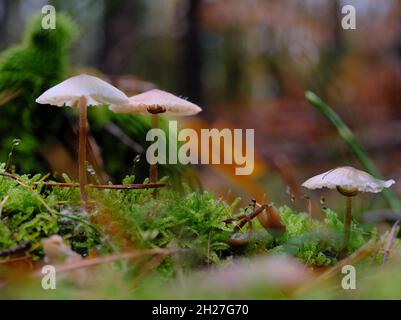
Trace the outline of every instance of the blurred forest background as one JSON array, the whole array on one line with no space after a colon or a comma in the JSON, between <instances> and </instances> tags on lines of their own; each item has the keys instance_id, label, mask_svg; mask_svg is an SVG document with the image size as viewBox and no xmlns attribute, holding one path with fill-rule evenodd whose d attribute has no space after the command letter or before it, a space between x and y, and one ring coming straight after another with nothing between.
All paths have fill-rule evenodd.
<instances>
[{"instance_id":1,"label":"blurred forest background","mask_svg":"<svg viewBox=\"0 0 401 320\"><path fill-rule=\"evenodd\" d=\"M204 111L196 117L178 120L182 127L205 128L255 128L256 167L253 176L235 176L233 166L196 166L203 187L229 199L241 195L247 201L252 197L261 198L266 192L269 200L289 202L291 193L301 198L300 184L308 177L340 165L352 165L360 167L330 124L304 100L304 90L313 90L339 113L356 134L385 177L401 180L401 1L389 0L328 1L323 0L114 0L45 1L39 0L0 0L0 51L20 42L30 16L38 12L47 3L54 5L58 12L67 12L78 23L80 35L72 47L71 64L75 70L86 70L95 74L100 72L110 77L118 87L128 94L143 91L154 86L188 98L202 107ZM356 7L356 30L343 30L341 7L347 3ZM134 156L118 163L129 173ZM102 155L113 154L112 147L102 151ZM401 183L395 186L397 194L401 194ZM291 192L284 192L289 185Z\"/></svg>"}]
</instances>

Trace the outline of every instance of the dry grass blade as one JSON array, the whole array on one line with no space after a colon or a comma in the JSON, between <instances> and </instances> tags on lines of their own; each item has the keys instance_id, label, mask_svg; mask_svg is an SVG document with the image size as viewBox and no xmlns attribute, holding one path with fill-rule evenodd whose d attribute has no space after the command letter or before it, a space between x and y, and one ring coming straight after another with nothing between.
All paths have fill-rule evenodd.
<instances>
[{"instance_id":1,"label":"dry grass blade","mask_svg":"<svg viewBox=\"0 0 401 320\"><path fill-rule=\"evenodd\" d=\"M33 188L16 177L11 174L10 174L6 172L2 172L4 173L0 173L1 176L4 176L12 179L22 186L26 187L28 189L33 193L35 197L49 212L52 216L56 216L57 215L55 211L49 207L42 197L33 190Z\"/></svg>"},{"instance_id":2,"label":"dry grass blade","mask_svg":"<svg viewBox=\"0 0 401 320\"><path fill-rule=\"evenodd\" d=\"M2 264L4 265L13 263L23 261L31 261L31 257L27 256L20 256L22 257L8 258L0 260L0 265Z\"/></svg>"},{"instance_id":3,"label":"dry grass blade","mask_svg":"<svg viewBox=\"0 0 401 320\"><path fill-rule=\"evenodd\" d=\"M334 266L322 274L316 279L319 281L324 281L330 278L340 272L343 266L356 263L367 257L372 255L372 253L377 252L380 248L380 244L375 242L371 240L351 255L344 259L340 261Z\"/></svg>"},{"instance_id":4,"label":"dry grass blade","mask_svg":"<svg viewBox=\"0 0 401 320\"><path fill-rule=\"evenodd\" d=\"M39 179L37 183L40 183L45 181L50 175L50 173L47 173L47 174L43 176Z\"/></svg>"},{"instance_id":5,"label":"dry grass blade","mask_svg":"<svg viewBox=\"0 0 401 320\"><path fill-rule=\"evenodd\" d=\"M166 257L168 255L164 254L160 254L151 258L141 269L139 273L135 278L134 282L134 286L136 286L138 285L140 280L148 273L158 267L163 261Z\"/></svg>"},{"instance_id":6,"label":"dry grass blade","mask_svg":"<svg viewBox=\"0 0 401 320\"><path fill-rule=\"evenodd\" d=\"M132 259L144 256L155 255L160 255L164 256L177 254L186 250L182 249L165 249L159 248L157 249L152 249L139 251L127 252L119 254L111 255L100 257L92 258L88 258L68 263L56 265L56 272L66 272L78 269L85 268L105 263L115 262L121 260ZM33 273L33 276L42 276L41 272L40 270Z\"/></svg>"},{"instance_id":7,"label":"dry grass blade","mask_svg":"<svg viewBox=\"0 0 401 320\"><path fill-rule=\"evenodd\" d=\"M371 240L363 246L356 251L351 255L340 261L334 266L324 272L319 276L311 283L298 289L295 293L299 294L309 290L319 285L333 277L340 272L344 265L352 265L360 261L376 252L380 249L380 244L375 242Z\"/></svg>"},{"instance_id":8,"label":"dry grass blade","mask_svg":"<svg viewBox=\"0 0 401 320\"><path fill-rule=\"evenodd\" d=\"M0 202L0 219L1 217L3 208L8 199L8 195L6 195Z\"/></svg>"},{"instance_id":9,"label":"dry grass blade","mask_svg":"<svg viewBox=\"0 0 401 320\"><path fill-rule=\"evenodd\" d=\"M15 90L8 90L0 92L0 107L4 105L19 95L20 91L19 89Z\"/></svg>"},{"instance_id":10,"label":"dry grass blade","mask_svg":"<svg viewBox=\"0 0 401 320\"><path fill-rule=\"evenodd\" d=\"M400 220L397 220L394 224L388 237L388 239L385 250L382 264L384 265L387 261L390 254L391 250L393 246L394 239L396 235L397 228L400 222Z\"/></svg>"}]
</instances>

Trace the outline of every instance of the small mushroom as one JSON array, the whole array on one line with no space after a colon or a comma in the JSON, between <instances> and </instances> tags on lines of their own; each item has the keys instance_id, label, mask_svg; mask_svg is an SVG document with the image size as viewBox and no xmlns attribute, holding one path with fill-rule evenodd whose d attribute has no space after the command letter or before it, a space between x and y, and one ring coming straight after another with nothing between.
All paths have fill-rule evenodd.
<instances>
[{"instance_id":1,"label":"small mushroom","mask_svg":"<svg viewBox=\"0 0 401 320\"><path fill-rule=\"evenodd\" d=\"M163 113L167 115L180 116L185 116L194 115L203 110L200 107L184 99L178 97L170 93L156 89L151 90L129 98L129 104L115 105L110 107L111 110L118 113L139 114L151 114L152 118L152 128L158 128L158 120L159 114ZM157 182L158 178L158 169L157 164L150 164L150 181L153 183Z\"/></svg>"},{"instance_id":2,"label":"small mushroom","mask_svg":"<svg viewBox=\"0 0 401 320\"><path fill-rule=\"evenodd\" d=\"M87 105L96 106L106 104L123 104L128 102L128 97L121 91L104 81L96 77L84 74L70 78L49 89L36 99L36 102L40 104L48 104L61 107L66 106L79 108L80 121L79 140L79 155L78 153L80 190L82 200L87 201L87 196L85 188L87 180L85 162L86 164L86 140L88 127L87 120Z\"/></svg>"},{"instance_id":3,"label":"small mushroom","mask_svg":"<svg viewBox=\"0 0 401 320\"><path fill-rule=\"evenodd\" d=\"M351 230L352 208L352 197L356 196L359 192L364 192L377 193L381 192L384 188L388 188L396 182L392 179L386 181L374 178L374 177L367 173L349 166L339 167L313 177L304 182L302 186L312 190L324 188L335 189L347 198L345 217L344 220L344 251L347 251Z\"/></svg>"}]
</instances>

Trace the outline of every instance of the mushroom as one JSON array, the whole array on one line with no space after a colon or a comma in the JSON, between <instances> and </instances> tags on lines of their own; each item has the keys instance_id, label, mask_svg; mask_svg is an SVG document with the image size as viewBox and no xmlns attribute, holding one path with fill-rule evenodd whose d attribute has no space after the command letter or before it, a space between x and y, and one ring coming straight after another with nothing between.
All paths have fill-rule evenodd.
<instances>
[{"instance_id":1,"label":"mushroom","mask_svg":"<svg viewBox=\"0 0 401 320\"><path fill-rule=\"evenodd\" d=\"M128 97L121 91L104 81L96 77L84 74L70 78L49 89L36 99L36 103L54 105L59 107L66 106L79 108L80 125L79 128L79 152L78 156L79 168L79 178L81 198L83 201L87 201L87 196L85 188L86 184L86 140L88 127L87 120L87 106L95 106L105 104L123 104L128 102Z\"/></svg>"},{"instance_id":2,"label":"mushroom","mask_svg":"<svg viewBox=\"0 0 401 320\"><path fill-rule=\"evenodd\" d=\"M170 93L157 89L153 89L129 98L129 104L115 105L110 107L111 110L118 113L139 114L151 114L152 118L152 128L154 129L158 128L158 122L159 114L163 113L167 115L180 116L185 116L194 115L203 110L200 107L184 99L178 97ZM157 164L150 164L150 181L154 183L158 181L158 169Z\"/></svg>"},{"instance_id":3,"label":"mushroom","mask_svg":"<svg viewBox=\"0 0 401 320\"><path fill-rule=\"evenodd\" d=\"M346 210L344 220L344 251L347 250L350 237L352 213L352 197L356 196L359 192L364 192L377 193L381 192L384 188L388 188L396 182L392 179L386 181L374 178L374 177L367 173L349 166L339 167L313 177L304 182L302 186L312 190L324 188L335 189L346 197Z\"/></svg>"}]
</instances>

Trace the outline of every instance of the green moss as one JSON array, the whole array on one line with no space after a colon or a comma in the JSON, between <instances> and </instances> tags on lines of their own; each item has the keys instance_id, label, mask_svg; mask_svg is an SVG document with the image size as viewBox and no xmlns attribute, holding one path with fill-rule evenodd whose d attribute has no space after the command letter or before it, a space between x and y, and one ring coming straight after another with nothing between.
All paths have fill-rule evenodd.
<instances>
[{"instance_id":1,"label":"green moss","mask_svg":"<svg viewBox=\"0 0 401 320\"><path fill-rule=\"evenodd\" d=\"M65 79L68 73L68 50L77 33L77 27L69 17L62 13L57 13L57 29L42 29L41 24L42 14L35 15L27 27L23 42L19 45L9 48L0 54L0 93L18 92L17 96L0 108L0 119L7 119L0 122L0 161L6 161L14 139L18 137L21 141L13 156L13 163L18 171L27 172L45 171L47 164L40 153L39 146L49 139L53 131L55 137L65 123L62 112L48 113L44 106L35 103L36 98L43 92L52 86Z\"/></svg>"},{"instance_id":2,"label":"green moss","mask_svg":"<svg viewBox=\"0 0 401 320\"><path fill-rule=\"evenodd\" d=\"M152 196L152 190L138 190L134 192L120 191L107 192L106 198L104 193L98 194L100 202L107 206L115 222L124 227L125 231L131 236L132 241L141 243L144 247L162 247L172 245L193 250L191 256L197 264L209 262L218 263L223 251L229 248L227 241L232 232L232 227L229 227L222 221L232 216L236 202L230 205L221 200L217 199L209 192L191 191L187 186L183 192L179 192L168 189L160 190L155 200ZM126 178L125 183L132 183L133 178Z\"/></svg>"},{"instance_id":3,"label":"green moss","mask_svg":"<svg viewBox=\"0 0 401 320\"><path fill-rule=\"evenodd\" d=\"M280 214L286 225L286 231L284 235L277 240L278 246L273 249L274 252L285 252L296 256L310 265L321 266L327 266L335 264L338 260L342 249L343 237L343 224L336 213L329 209L325 209L326 219L322 222L311 218L305 213L295 213L288 207L285 206L280 208ZM374 231L369 232L365 231L357 224L353 222L352 227L351 239L349 246L349 253L351 253L363 245L368 239L377 237Z\"/></svg>"},{"instance_id":4,"label":"green moss","mask_svg":"<svg viewBox=\"0 0 401 320\"><path fill-rule=\"evenodd\" d=\"M290 254L314 266L330 266L338 261L342 248L343 224L334 211L327 209L324 221L313 220L305 213L298 213L285 206L280 208L279 212L286 226L286 232L281 235L273 235L268 232L255 220L249 243L242 247L230 247L228 241L234 232L235 223L227 225L224 221L232 216L249 212L251 208L236 210L237 200L230 205L206 191L194 191L185 185L180 192L169 187L158 189L157 196L153 197L153 189L129 190L92 190L90 194L96 205L94 210L89 214L81 208L78 189L68 188L45 188L42 184L33 189L22 185L11 179L0 176L0 199L7 195L0 221L0 248L4 249L27 242L37 246L42 238L57 233L65 237L74 250L85 256L94 247L107 252L111 248L118 250L129 247L144 248L173 247L188 249L188 253L181 256L178 264L187 271L199 268L207 264L217 264L236 256L250 256L278 252ZM376 239L375 230L365 230L353 222L349 250L350 254L370 239ZM158 269L165 276L173 275L174 263L167 259ZM22 175L17 177L26 185L32 186L41 176ZM127 176L124 180L125 184L135 183L135 176ZM40 257L40 249L31 253ZM246 224L240 232L247 232ZM0 168L0 174L4 169L4 163ZM69 178L65 176L66 181L70 182Z\"/></svg>"},{"instance_id":5,"label":"green moss","mask_svg":"<svg viewBox=\"0 0 401 320\"><path fill-rule=\"evenodd\" d=\"M29 243L31 248L28 253L37 258L42 256L42 252L40 248L40 240L45 237L55 234L61 234L69 240L72 248L83 255L87 254L89 249L100 243L100 236L80 212L73 212L65 206L57 204L60 202L75 200L79 197L77 190L56 188L47 191L43 186L33 187L34 182L36 182L42 177L38 175L31 177L28 175L23 175L17 177L22 183L0 175L0 199L7 198L2 209L0 221L0 250L9 249L25 243ZM0 173L4 173L5 164L0 164Z\"/></svg>"},{"instance_id":6,"label":"green moss","mask_svg":"<svg viewBox=\"0 0 401 320\"><path fill-rule=\"evenodd\" d=\"M155 247L175 246L191 249L188 266L205 263L218 263L224 251L229 248L227 241L232 232L232 227L226 226L223 220L232 216L236 202L228 206L224 201L215 198L211 193L191 191L187 186L183 192L174 191L167 188L158 192L158 196L154 199L151 190L109 190L93 191L91 195L96 201L98 208L89 215L79 206L80 200L78 190L73 188L46 188L42 185L34 187L34 183L40 180L41 175L15 175L22 183L0 175L0 199L7 198L2 210L0 222L0 249L6 249L27 242L40 247L40 239L58 233L65 237L70 243L72 249L84 255L92 248L102 243L101 236L97 230L102 229L104 234L108 232L107 227L114 224L126 234L131 242L141 246L150 248ZM108 222L94 226L92 220L96 221L97 215L101 215L101 211L106 211ZM129 176L123 181L127 184L134 182L135 177ZM42 253L38 250L31 253L40 257ZM5 164L0 164L0 173L4 172ZM119 246L118 239L111 239L116 241L115 246Z\"/></svg>"}]
</instances>

